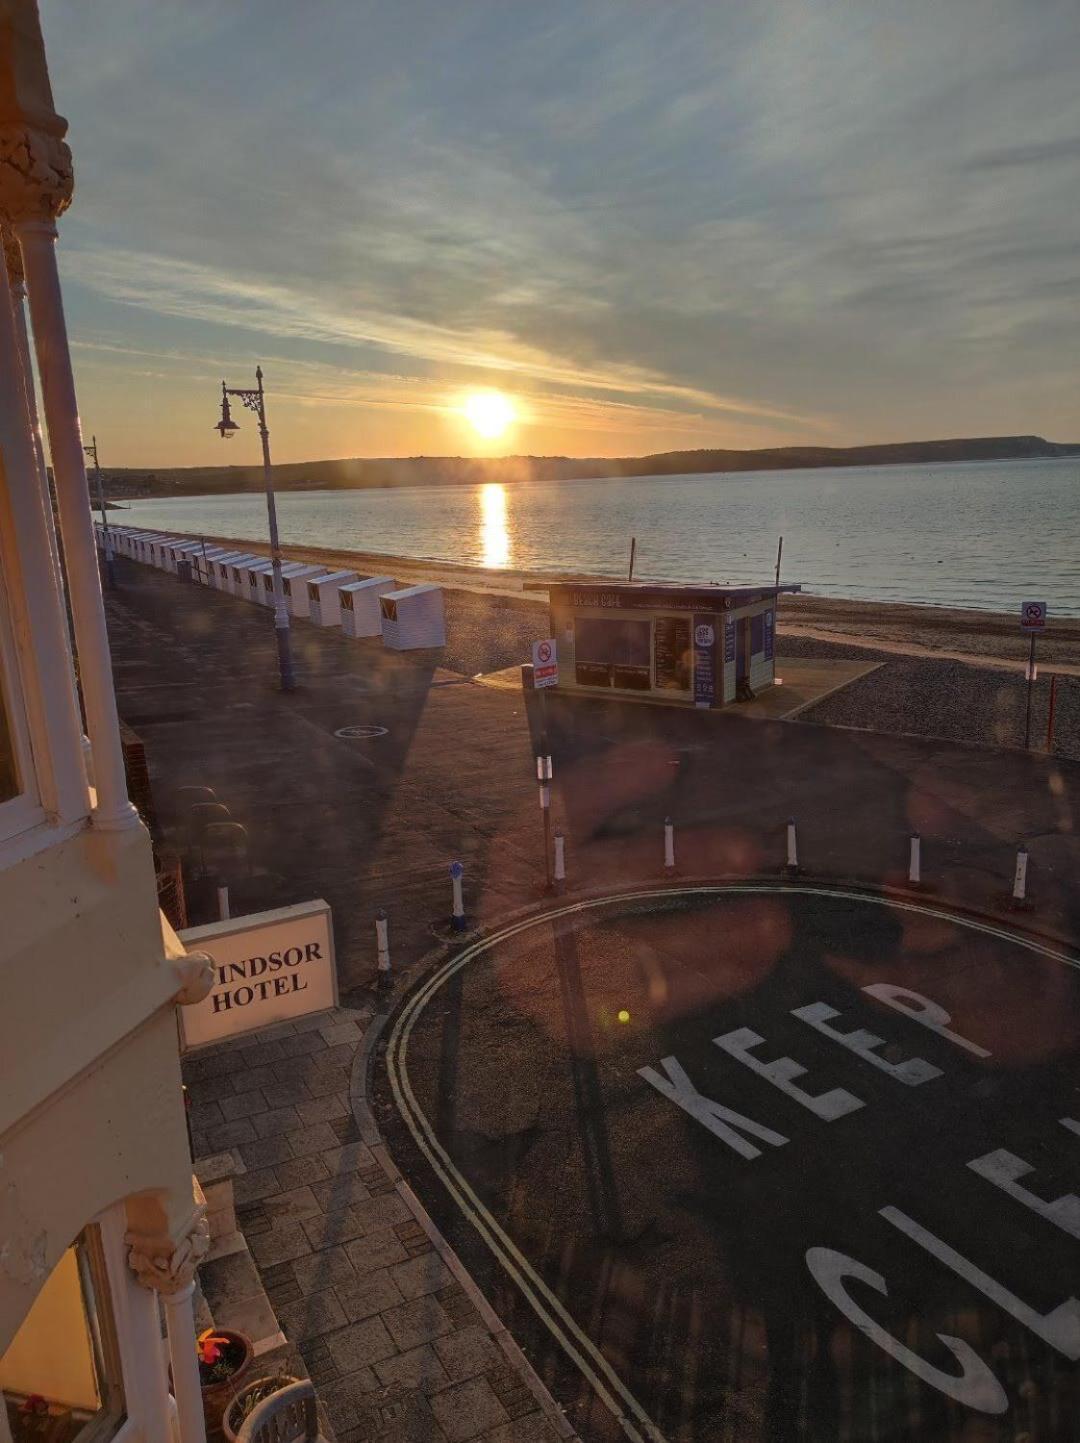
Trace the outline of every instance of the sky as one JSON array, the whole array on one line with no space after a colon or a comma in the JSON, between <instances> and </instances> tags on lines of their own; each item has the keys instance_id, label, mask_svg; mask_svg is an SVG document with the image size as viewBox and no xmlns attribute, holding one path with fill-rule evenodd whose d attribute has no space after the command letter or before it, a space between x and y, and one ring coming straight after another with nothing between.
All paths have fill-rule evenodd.
<instances>
[{"instance_id":1,"label":"sky","mask_svg":"<svg viewBox=\"0 0 1080 1443\"><path fill-rule=\"evenodd\" d=\"M70 120L77 194L61 225L61 263L84 430L98 436L103 465L146 467L256 462L259 443L246 412L227 452L216 432L221 379L247 386L263 364L275 460L433 454L619 455L708 446L837 445L946 436L1027 433L1080 442L1080 4L1068 0L390 0L40 0L57 108ZM468 421L469 396L503 394L516 419L500 436L484 437Z\"/></svg>"}]
</instances>

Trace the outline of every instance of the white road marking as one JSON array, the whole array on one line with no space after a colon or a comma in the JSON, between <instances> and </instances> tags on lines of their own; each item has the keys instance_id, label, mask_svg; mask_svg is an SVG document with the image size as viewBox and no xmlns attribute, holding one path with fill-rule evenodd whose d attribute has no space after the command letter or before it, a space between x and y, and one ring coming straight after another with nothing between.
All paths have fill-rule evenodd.
<instances>
[{"instance_id":1,"label":"white road marking","mask_svg":"<svg viewBox=\"0 0 1080 1443\"><path fill-rule=\"evenodd\" d=\"M837 888L787 884L741 884L646 888L568 903L505 927L476 942L440 967L407 1000L395 1023L387 1049L387 1068L396 1104L418 1147L459 1209L562 1348L619 1423L627 1437L638 1443L667 1443L662 1434L596 1346L589 1339L488 1210L435 1137L433 1127L415 1099L407 1071L408 1040L422 1010L448 979L483 953L535 927L546 926L559 919L625 903L679 897L793 894L865 903L938 919L993 937L1080 970L1080 961L1000 927L919 903ZM1071 1128L1080 1134L1080 1123Z\"/></svg>"}]
</instances>

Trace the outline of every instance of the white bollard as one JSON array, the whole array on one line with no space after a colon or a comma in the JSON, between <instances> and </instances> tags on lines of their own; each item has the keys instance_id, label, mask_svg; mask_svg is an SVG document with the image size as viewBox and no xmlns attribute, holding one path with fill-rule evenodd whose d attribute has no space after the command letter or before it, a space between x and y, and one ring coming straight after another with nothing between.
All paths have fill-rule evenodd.
<instances>
[{"instance_id":1,"label":"white bollard","mask_svg":"<svg viewBox=\"0 0 1080 1443\"><path fill-rule=\"evenodd\" d=\"M556 831L554 838L554 879L557 887L565 882L565 837L561 831Z\"/></svg>"},{"instance_id":2,"label":"white bollard","mask_svg":"<svg viewBox=\"0 0 1080 1443\"><path fill-rule=\"evenodd\" d=\"M909 850L909 863L908 880L911 885L916 886L921 885L921 837L916 831L910 835Z\"/></svg>"},{"instance_id":3,"label":"white bollard","mask_svg":"<svg viewBox=\"0 0 1080 1443\"><path fill-rule=\"evenodd\" d=\"M449 871L452 882L453 901L452 916L452 926L454 931L464 931L466 927L463 899L463 879L464 867L460 861L455 861L450 864Z\"/></svg>"},{"instance_id":4,"label":"white bollard","mask_svg":"<svg viewBox=\"0 0 1080 1443\"><path fill-rule=\"evenodd\" d=\"M788 871L794 873L799 871L797 846L796 823L794 818L789 818L787 825L787 834L786 847L787 857L786 866Z\"/></svg>"},{"instance_id":5,"label":"white bollard","mask_svg":"<svg viewBox=\"0 0 1080 1443\"><path fill-rule=\"evenodd\" d=\"M217 891L219 914L220 921L229 920L231 915L230 911L229 890L228 886L218 886Z\"/></svg>"},{"instance_id":6,"label":"white bollard","mask_svg":"<svg viewBox=\"0 0 1080 1443\"><path fill-rule=\"evenodd\" d=\"M1026 846L1022 844L1017 852L1016 859L1012 897L1014 904L1023 904L1026 900L1027 872L1029 855Z\"/></svg>"},{"instance_id":7,"label":"white bollard","mask_svg":"<svg viewBox=\"0 0 1080 1443\"><path fill-rule=\"evenodd\" d=\"M388 976L391 970L388 941L388 923L385 911L380 910L376 915L377 959L377 972L383 976Z\"/></svg>"},{"instance_id":8,"label":"white bollard","mask_svg":"<svg viewBox=\"0 0 1080 1443\"><path fill-rule=\"evenodd\" d=\"M536 758L537 776L538 782L542 783L551 781L553 777L553 770L552 759L550 755L546 756L538 754Z\"/></svg>"},{"instance_id":9,"label":"white bollard","mask_svg":"<svg viewBox=\"0 0 1080 1443\"><path fill-rule=\"evenodd\" d=\"M664 868L668 874L675 872L674 827L671 817L666 817L664 824Z\"/></svg>"}]
</instances>

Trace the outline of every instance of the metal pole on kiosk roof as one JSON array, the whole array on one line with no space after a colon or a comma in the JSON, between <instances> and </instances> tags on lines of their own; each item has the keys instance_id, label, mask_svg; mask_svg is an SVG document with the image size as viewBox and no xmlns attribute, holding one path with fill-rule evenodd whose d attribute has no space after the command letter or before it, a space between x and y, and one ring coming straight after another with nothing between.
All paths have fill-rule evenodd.
<instances>
[{"instance_id":1,"label":"metal pole on kiosk roof","mask_svg":"<svg viewBox=\"0 0 1080 1443\"><path fill-rule=\"evenodd\" d=\"M780 579L781 564L783 544L782 534L779 538L775 572L775 587L777 600L778 599Z\"/></svg>"},{"instance_id":2,"label":"metal pole on kiosk roof","mask_svg":"<svg viewBox=\"0 0 1080 1443\"><path fill-rule=\"evenodd\" d=\"M632 537L631 541L630 560L629 564L628 581L632 583L634 570L636 547L636 537Z\"/></svg>"},{"instance_id":3,"label":"metal pole on kiosk roof","mask_svg":"<svg viewBox=\"0 0 1080 1443\"><path fill-rule=\"evenodd\" d=\"M1031 714L1033 686L1035 671L1036 633L1031 633L1027 681L1027 695L1024 749L1030 749Z\"/></svg>"}]
</instances>

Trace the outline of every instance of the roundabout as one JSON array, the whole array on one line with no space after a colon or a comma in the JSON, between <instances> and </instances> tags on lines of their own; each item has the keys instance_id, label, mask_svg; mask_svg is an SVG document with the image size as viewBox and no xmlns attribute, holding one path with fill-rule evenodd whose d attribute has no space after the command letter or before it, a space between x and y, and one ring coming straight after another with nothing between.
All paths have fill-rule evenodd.
<instances>
[{"instance_id":1,"label":"roundabout","mask_svg":"<svg viewBox=\"0 0 1080 1443\"><path fill-rule=\"evenodd\" d=\"M381 1127L400 1166L584 1439L645 1439L700 1443L825 1440L1074 1440L1080 1407L1080 969L1076 957L1038 940L933 906L834 887L761 883L675 887L576 901L506 925L434 964L393 1017L373 1089Z\"/></svg>"}]
</instances>

